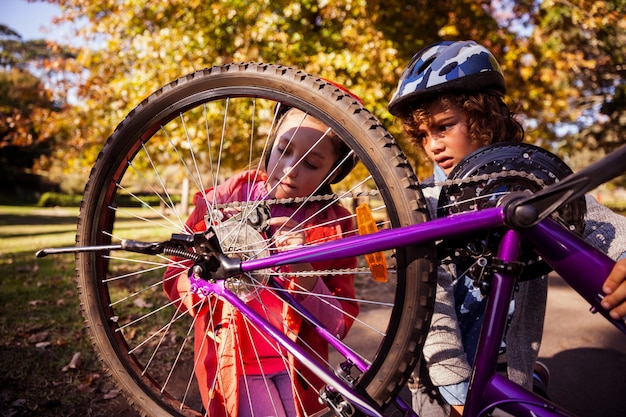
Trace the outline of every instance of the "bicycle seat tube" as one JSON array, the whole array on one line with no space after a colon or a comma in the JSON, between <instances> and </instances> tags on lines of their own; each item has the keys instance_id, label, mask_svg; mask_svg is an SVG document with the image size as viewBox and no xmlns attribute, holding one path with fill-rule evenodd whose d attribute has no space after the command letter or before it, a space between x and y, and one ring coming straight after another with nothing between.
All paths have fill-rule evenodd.
<instances>
[{"instance_id":1,"label":"bicycle seat tube","mask_svg":"<svg viewBox=\"0 0 626 417\"><path fill-rule=\"evenodd\" d=\"M498 250L498 258L502 266L493 275L488 297L484 319L480 335L467 399L463 416L478 416L483 407L482 396L495 373L500 344L504 334L508 315L509 305L514 293L517 277L519 271L515 267L520 251L521 244L519 232L510 229L503 237Z\"/></svg>"}]
</instances>

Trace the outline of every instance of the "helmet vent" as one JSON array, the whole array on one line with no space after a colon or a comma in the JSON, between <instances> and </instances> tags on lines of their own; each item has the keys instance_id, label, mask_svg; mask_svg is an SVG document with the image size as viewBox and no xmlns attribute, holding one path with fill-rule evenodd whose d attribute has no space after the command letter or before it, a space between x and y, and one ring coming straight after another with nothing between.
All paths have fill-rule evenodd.
<instances>
[{"instance_id":1,"label":"helmet vent","mask_svg":"<svg viewBox=\"0 0 626 417\"><path fill-rule=\"evenodd\" d=\"M440 75L446 75L458 66L458 63L456 62L451 62L451 63L442 68L439 74Z\"/></svg>"},{"instance_id":2,"label":"helmet vent","mask_svg":"<svg viewBox=\"0 0 626 417\"><path fill-rule=\"evenodd\" d=\"M436 56L434 56L429 59L423 62L422 65L417 68L417 74L421 74L425 72L431 65L436 58Z\"/></svg>"}]
</instances>

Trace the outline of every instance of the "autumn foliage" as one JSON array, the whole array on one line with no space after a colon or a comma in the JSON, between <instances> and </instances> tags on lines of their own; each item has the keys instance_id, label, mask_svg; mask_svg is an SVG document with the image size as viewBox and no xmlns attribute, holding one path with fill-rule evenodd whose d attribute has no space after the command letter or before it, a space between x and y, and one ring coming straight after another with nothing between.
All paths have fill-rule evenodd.
<instances>
[{"instance_id":1,"label":"autumn foliage","mask_svg":"<svg viewBox=\"0 0 626 417\"><path fill-rule=\"evenodd\" d=\"M194 70L226 62L259 61L295 66L346 85L402 140L398 125L385 108L402 69L416 51L433 42L450 39L473 39L489 47L499 59L507 78L509 103L523 121L530 141L560 153L576 169L624 142L626 119L626 88L624 84L626 48L626 1L550 0L539 2L528 0L477 1L473 0L425 1L340 0L331 2L318 0L225 0L208 2L197 0L165 0L126 2L111 0L56 0L64 12L58 19L77 23L77 35L85 44L74 60L63 54L47 62L55 62L74 84L74 101L69 103L66 96L59 118L37 112L29 113L32 139L22 134L19 144L39 140L39 134L49 135L55 148L34 166L53 179L75 177L77 185L85 178L105 140L129 111L159 87ZM428 170L416 161L418 172L422 174ZM413 157L411 149L405 146L406 153ZM4 76L14 76L10 68Z\"/></svg>"}]
</instances>

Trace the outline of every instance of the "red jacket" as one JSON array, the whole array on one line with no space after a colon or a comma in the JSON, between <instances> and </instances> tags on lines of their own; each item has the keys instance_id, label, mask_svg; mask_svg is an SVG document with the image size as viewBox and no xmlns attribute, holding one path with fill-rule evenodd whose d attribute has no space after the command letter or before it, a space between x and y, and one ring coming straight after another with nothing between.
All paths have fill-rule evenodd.
<instances>
[{"instance_id":1,"label":"red jacket","mask_svg":"<svg viewBox=\"0 0 626 417\"><path fill-rule=\"evenodd\" d=\"M242 374L241 363L238 354L240 346L239 338L231 336L237 333L246 335L243 319L238 311L233 311L228 304L218 300L214 297L208 297L198 311L189 311L190 303L180 306L195 317L194 342L195 362L200 365L194 367L204 405L211 416L238 416L238 377ZM186 223L188 230L200 231L205 229L204 216L207 211L206 201L220 203L250 200L261 199L265 194L265 175L249 171L237 175L217 187L206 190L206 199L203 193L198 193L194 198L195 208ZM323 203L311 203L297 213L298 218L306 219L315 214L314 218L305 224L306 242L333 240L355 229L348 210L337 204L316 214ZM300 406L301 401L307 414L315 412L323 408L318 401L317 391L323 386L322 382L289 355L289 364L292 380L296 382L294 394L299 415L304 414ZM344 328L344 337L359 311L358 302L346 300L355 298L354 275L332 275L320 277L329 292L339 297L342 310L348 313L341 317L342 323L338 323L338 328ZM283 304L281 314L282 320L291 331L290 336L300 346L328 359L328 346L307 323L302 321L301 317ZM172 301L179 300L186 294L185 285L188 281L185 268L170 266L165 274L164 289ZM320 270L353 268L357 265L355 257L331 261L314 263L313 267ZM216 326L223 324L228 316L229 331L220 330L221 344L206 335L215 333ZM295 209L277 205L271 207L272 217L289 215ZM197 303L201 299L193 294L192 302ZM220 352L218 368L218 348Z\"/></svg>"}]
</instances>

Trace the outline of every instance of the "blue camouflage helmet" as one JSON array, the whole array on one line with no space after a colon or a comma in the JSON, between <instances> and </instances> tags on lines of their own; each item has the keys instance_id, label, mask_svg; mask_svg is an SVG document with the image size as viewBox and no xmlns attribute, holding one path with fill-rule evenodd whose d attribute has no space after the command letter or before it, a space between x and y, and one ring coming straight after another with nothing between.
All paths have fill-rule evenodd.
<instances>
[{"instance_id":1,"label":"blue camouflage helmet","mask_svg":"<svg viewBox=\"0 0 626 417\"><path fill-rule=\"evenodd\" d=\"M425 98L444 93L471 93L486 89L493 89L504 94L506 90L504 79L500 66L495 58L489 50L473 41L443 41L429 46L415 54L401 76L397 88L388 105L389 112L395 116L402 116L408 113L411 107Z\"/></svg>"}]
</instances>

